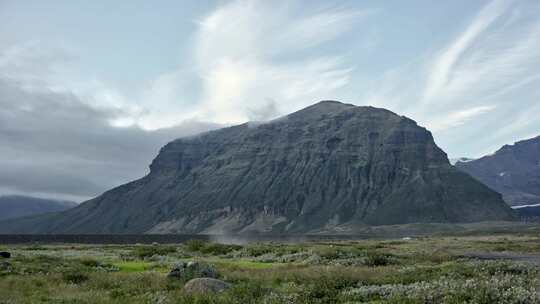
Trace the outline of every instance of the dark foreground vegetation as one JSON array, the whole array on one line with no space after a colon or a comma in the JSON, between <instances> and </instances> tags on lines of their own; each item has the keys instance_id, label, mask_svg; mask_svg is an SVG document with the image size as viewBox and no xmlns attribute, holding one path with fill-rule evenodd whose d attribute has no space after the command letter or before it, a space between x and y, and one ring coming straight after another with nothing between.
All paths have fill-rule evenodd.
<instances>
[{"instance_id":1,"label":"dark foreground vegetation","mask_svg":"<svg viewBox=\"0 0 540 304\"><path fill-rule=\"evenodd\" d=\"M498 235L403 239L379 241L308 242L299 244L262 243L245 245L227 245L197 240L178 245L20 245L1 246L0 251L11 252L11 259L0 259L0 303L412 303L540 303L540 267L536 256L540 256L540 237L533 235ZM185 273L177 277L168 275L175 265L195 261L211 270L212 276L227 283L230 288L218 293L188 293L184 287L187 281L201 274ZM498 256L506 259L495 260Z\"/></svg>"}]
</instances>

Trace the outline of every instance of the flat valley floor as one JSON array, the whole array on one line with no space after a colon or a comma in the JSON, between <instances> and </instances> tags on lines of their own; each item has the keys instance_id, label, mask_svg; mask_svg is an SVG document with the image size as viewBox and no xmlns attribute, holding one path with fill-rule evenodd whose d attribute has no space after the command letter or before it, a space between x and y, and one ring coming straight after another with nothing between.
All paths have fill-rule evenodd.
<instances>
[{"instance_id":1,"label":"flat valley floor","mask_svg":"<svg viewBox=\"0 0 540 304\"><path fill-rule=\"evenodd\" d=\"M242 245L228 245L198 240L172 245L78 245L74 244L42 245L0 245L0 251L10 251L11 259L0 259L0 303L253 303L522 303L540 303L540 234L523 232L494 235L424 237L408 239L283 243L267 242ZM188 294L183 287L189 278L168 277L169 270L180 262L196 261L217 271L218 278L230 284L230 289L216 294Z\"/></svg>"}]
</instances>

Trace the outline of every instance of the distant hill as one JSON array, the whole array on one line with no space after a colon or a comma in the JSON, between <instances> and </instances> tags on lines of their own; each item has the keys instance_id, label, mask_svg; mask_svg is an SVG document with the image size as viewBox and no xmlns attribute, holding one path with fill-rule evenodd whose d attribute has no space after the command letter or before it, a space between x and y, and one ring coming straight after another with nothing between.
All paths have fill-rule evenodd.
<instances>
[{"instance_id":1,"label":"distant hill","mask_svg":"<svg viewBox=\"0 0 540 304\"><path fill-rule=\"evenodd\" d=\"M313 233L320 232L347 233L369 225L466 222L513 220L514 216L499 194L452 166L444 152L436 145L430 132L412 120L384 109L356 106L333 101L323 101L299 111L267 123L248 123L176 140L163 147L150 166L150 173L143 178L116 188L73 209L56 214L0 223L0 232L49 233L197 233L216 234L239 233Z\"/></svg>"},{"instance_id":2,"label":"distant hill","mask_svg":"<svg viewBox=\"0 0 540 304\"><path fill-rule=\"evenodd\" d=\"M62 211L75 207L77 204L73 202L37 198L25 196L10 195L8 196L0 196L0 220L10 219L46 213Z\"/></svg>"},{"instance_id":3,"label":"distant hill","mask_svg":"<svg viewBox=\"0 0 540 304\"><path fill-rule=\"evenodd\" d=\"M506 202L512 206L521 205L540 204L540 136L535 138L517 142L512 145L505 145L495 153L470 162L457 162L456 167L465 172L468 173L494 190L502 194Z\"/></svg>"}]
</instances>

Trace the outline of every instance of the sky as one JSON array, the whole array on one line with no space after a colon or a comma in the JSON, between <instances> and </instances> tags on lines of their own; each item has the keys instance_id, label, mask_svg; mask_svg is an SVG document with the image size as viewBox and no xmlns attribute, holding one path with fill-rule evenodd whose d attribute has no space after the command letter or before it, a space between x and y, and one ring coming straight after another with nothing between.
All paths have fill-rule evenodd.
<instances>
[{"instance_id":1,"label":"sky","mask_svg":"<svg viewBox=\"0 0 540 304\"><path fill-rule=\"evenodd\" d=\"M412 119L433 132L436 143L452 157L477 157L494 152L503 145L540 135L540 2L535 0L373 1L258 0L208 1L66 1L0 0L0 179L0 194L19 194L84 201L115 186L143 176L162 145L175 138L248 121L264 121L288 114L321 100L337 100L348 103L386 108Z\"/></svg>"}]
</instances>

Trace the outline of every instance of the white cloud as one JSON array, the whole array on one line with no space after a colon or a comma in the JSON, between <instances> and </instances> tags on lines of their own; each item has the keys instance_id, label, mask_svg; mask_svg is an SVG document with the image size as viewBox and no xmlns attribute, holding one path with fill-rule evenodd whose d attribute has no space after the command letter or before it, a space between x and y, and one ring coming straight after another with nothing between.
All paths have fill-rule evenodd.
<instances>
[{"instance_id":1,"label":"white cloud","mask_svg":"<svg viewBox=\"0 0 540 304\"><path fill-rule=\"evenodd\" d=\"M75 93L90 105L102 109L107 107L117 112L117 116L109 121L113 126L120 127L138 126L146 130L155 130L174 126L186 120L201 120L227 124L243 122L250 119L256 109L263 109L267 104L267 100L272 99L278 105L271 115L278 115L295 110L321 99L334 99L336 91L348 84L354 67L345 63L341 54L317 54L316 48L345 34L368 15L373 14L373 10L359 10L338 6L326 6L306 9L305 5L298 1L287 1L271 2L255 0L236 0L220 6L197 22L198 27L193 40L192 55L184 58L180 66L160 75L141 88L141 94L129 99L115 89L107 86L98 80L71 80L68 84L55 82L47 84L48 88ZM302 52L301 58L293 58Z\"/></svg>"},{"instance_id":2,"label":"white cloud","mask_svg":"<svg viewBox=\"0 0 540 304\"><path fill-rule=\"evenodd\" d=\"M320 99L335 96L335 91L348 83L353 67L344 64L339 54L321 56L302 56L302 59L286 60L281 59L332 40L352 29L353 25L369 12L338 8L323 8L307 13L287 2L246 1L238 0L221 7L207 16L201 21L194 52L201 77L203 81L203 91L199 115L218 122L235 123L246 121L249 117L249 109L264 106L267 99L276 100L280 105L280 110L286 112L294 110Z\"/></svg>"},{"instance_id":3,"label":"white cloud","mask_svg":"<svg viewBox=\"0 0 540 304\"><path fill-rule=\"evenodd\" d=\"M300 108L318 100L334 98L337 90L347 85L354 67L344 61L341 53L319 55L316 48L345 34L373 11L369 10L357 10L341 6L312 6L308 8L299 1L287 1L271 2L256 0L236 0L220 6L199 21L193 41L192 56L187 56L179 66L150 81L129 98L118 90L89 75L85 77L72 72L72 67L67 60L77 57L61 48L54 49L39 41L33 41L10 49L0 55L0 66L2 71L33 89L75 94L79 100L96 109L109 111L115 115L109 122L116 127L138 126L146 130L154 130L170 127L191 119L210 121L221 123L239 123L248 120L255 109L264 108L268 99L272 99L279 105L273 115L283 114Z\"/></svg>"}]
</instances>

